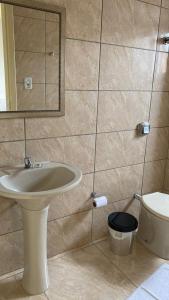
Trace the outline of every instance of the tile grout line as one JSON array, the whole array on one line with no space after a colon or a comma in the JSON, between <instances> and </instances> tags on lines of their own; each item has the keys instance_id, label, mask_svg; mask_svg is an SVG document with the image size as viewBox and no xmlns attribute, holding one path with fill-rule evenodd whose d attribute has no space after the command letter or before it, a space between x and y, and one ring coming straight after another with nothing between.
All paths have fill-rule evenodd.
<instances>
[{"instance_id":1,"label":"tile grout line","mask_svg":"<svg viewBox=\"0 0 169 300\"><path fill-rule=\"evenodd\" d=\"M99 101L99 96L100 78L101 60L101 45L102 33L103 15L103 0L101 2L101 7L100 30L100 35L99 52L99 57L98 80L97 86L98 86L97 102L96 117L96 127L95 142L94 157L93 172L94 170L93 177L93 193L95 189L95 180L96 162L97 146L97 142L98 124L98 119ZM91 242L93 239L93 235L94 217L94 209L92 209L92 215L91 232Z\"/></svg>"},{"instance_id":2,"label":"tile grout line","mask_svg":"<svg viewBox=\"0 0 169 300\"><path fill-rule=\"evenodd\" d=\"M150 123L151 111L153 95L153 91L155 78L156 67L157 61L158 50L157 52L158 48L158 42L160 29L161 15L161 11L162 9L160 5L160 7L159 18L157 34L156 45L155 57L154 62L153 74L152 83L151 96L149 110L149 114L148 119ZM148 144L149 136L151 133L146 137L145 151L144 158L143 174L142 177L141 196L143 194L144 190L144 177L145 171L146 157Z\"/></svg>"},{"instance_id":3,"label":"tile grout line","mask_svg":"<svg viewBox=\"0 0 169 300\"><path fill-rule=\"evenodd\" d=\"M115 268L116 269L122 274L123 274L124 277L136 288L138 287L124 272L116 265L112 262L112 260L103 252L105 251L101 251L103 250L99 248L97 244L99 243L99 242L94 245L100 252L101 254L102 252L102 254Z\"/></svg>"},{"instance_id":4,"label":"tile grout line","mask_svg":"<svg viewBox=\"0 0 169 300\"><path fill-rule=\"evenodd\" d=\"M78 134L74 133L70 135L61 135L45 137L39 137L32 138L34 137L27 138L26 135L26 119L28 118L24 118L24 124L25 122L24 129L24 135L23 139L8 140L4 140L0 141L0 144L5 143L9 143L22 142L26 140L27 141L35 141L57 139L78 137L87 136L92 136L96 135L96 132L91 132ZM133 132L137 130L136 128L132 128L128 129L124 129L105 131L101 131L97 132L97 135L106 134L110 134L124 132ZM169 124L165 124L167 125L151 126L151 128L156 129L158 129L169 128Z\"/></svg>"}]
</instances>

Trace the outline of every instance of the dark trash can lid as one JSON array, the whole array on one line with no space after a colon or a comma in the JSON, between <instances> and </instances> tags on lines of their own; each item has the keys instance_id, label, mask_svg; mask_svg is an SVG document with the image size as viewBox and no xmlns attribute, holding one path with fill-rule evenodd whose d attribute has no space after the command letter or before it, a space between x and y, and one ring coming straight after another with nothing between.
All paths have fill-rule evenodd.
<instances>
[{"instance_id":1,"label":"dark trash can lid","mask_svg":"<svg viewBox=\"0 0 169 300\"><path fill-rule=\"evenodd\" d=\"M109 227L110 227L115 230L121 232L131 232L137 229L138 225L138 222L136 218L132 215L128 213L122 212L113 212L115 213L111 213L108 217L108 223Z\"/></svg>"}]
</instances>

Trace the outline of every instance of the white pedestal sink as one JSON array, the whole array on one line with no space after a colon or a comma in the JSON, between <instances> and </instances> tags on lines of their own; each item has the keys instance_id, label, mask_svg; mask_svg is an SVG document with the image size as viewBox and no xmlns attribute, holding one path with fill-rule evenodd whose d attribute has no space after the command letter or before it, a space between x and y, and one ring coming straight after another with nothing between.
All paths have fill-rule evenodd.
<instances>
[{"instance_id":1,"label":"white pedestal sink","mask_svg":"<svg viewBox=\"0 0 169 300\"><path fill-rule=\"evenodd\" d=\"M43 293L48 287L47 249L47 225L48 209L51 199L55 194L73 189L81 181L82 175L81 171L77 168L66 164L58 163L51 163L47 164L45 163L39 168L34 168L26 169L20 168L18 171L11 175L7 175L0 177L0 196L10 199L15 199L21 206L23 215L24 231L24 264L23 287L30 294L35 295Z\"/></svg>"}]
</instances>

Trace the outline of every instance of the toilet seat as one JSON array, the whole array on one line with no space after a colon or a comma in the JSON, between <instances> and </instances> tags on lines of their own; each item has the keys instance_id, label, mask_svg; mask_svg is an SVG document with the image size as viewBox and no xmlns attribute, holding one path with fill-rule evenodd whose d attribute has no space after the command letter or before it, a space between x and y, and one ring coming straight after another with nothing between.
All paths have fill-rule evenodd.
<instances>
[{"instance_id":1,"label":"toilet seat","mask_svg":"<svg viewBox=\"0 0 169 300\"><path fill-rule=\"evenodd\" d=\"M157 192L155 193L149 194L142 196L142 203L145 208L152 213L159 217L168 221L169 221L169 195L167 194Z\"/></svg>"}]
</instances>

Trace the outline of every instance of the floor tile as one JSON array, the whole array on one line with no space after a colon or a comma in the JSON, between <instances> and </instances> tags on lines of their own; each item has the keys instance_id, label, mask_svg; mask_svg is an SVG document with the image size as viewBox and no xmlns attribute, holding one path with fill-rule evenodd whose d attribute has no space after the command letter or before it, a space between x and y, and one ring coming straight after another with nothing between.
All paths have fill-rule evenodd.
<instances>
[{"instance_id":1,"label":"floor tile","mask_svg":"<svg viewBox=\"0 0 169 300\"><path fill-rule=\"evenodd\" d=\"M20 274L17 280L16 280L14 276L11 277L0 281L0 300L47 300L46 296L45 295L31 296L26 293L23 289L21 285L21 281Z\"/></svg>"},{"instance_id":2,"label":"floor tile","mask_svg":"<svg viewBox=\"0 0 169 300\"><path fill-rule=\"evenodd\" d=\"M91 246L72 253L68 254L62 258L52 260L49 264L50 287L46 294L50 300L66 299L73 300L85 300L89 299L91 300L95 299L99 300L125 300L132 292L135 288L126 277L113 266L105 256L94 246Z\"/></svg>"},{"instance_id":3,"label":"floor tile","mask_svg":"<svg viewBox=\"0 0 169 300\"><path fill-rule=\"evenodd\" d=\"M145 247L138 242L135 241L134 246L134 248L132 254L128 256L120 256L114 255L112 251L111 250L109 240L105 240L97 244L97 247L103 252L106 257L110 259L112 263L118 267L118 269L122 271L134 284L138 286L139 285L145 280L162 264L166 262L166 261L156 256L145 248Z\"/></svg>"}]
</instances>

